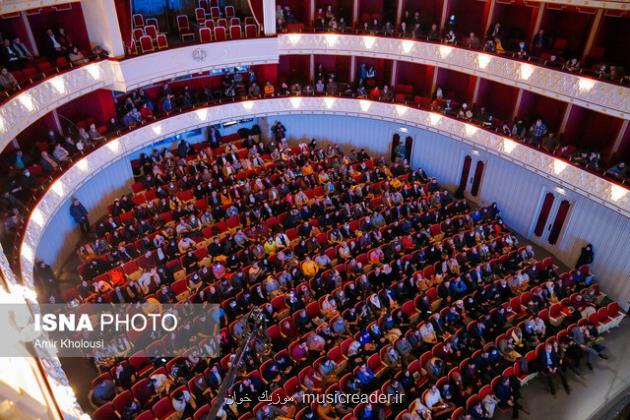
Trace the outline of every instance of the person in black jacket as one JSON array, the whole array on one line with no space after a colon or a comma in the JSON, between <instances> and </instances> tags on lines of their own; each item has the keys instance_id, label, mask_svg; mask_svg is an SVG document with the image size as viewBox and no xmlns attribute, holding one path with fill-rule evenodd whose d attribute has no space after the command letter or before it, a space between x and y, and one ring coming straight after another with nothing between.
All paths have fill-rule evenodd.
<instances>
[{"instance_id":1,"label":"person in black jacket","mask_svg":"<svg viewBox=\"0 0 630 420\"><path fill-rule=\"evenodd\" d=\"M558 355L551 343L546 343L543 349L539 352L538 359L541 372L545 375L552 394L555 396L555 387L553 381L553 376L557 374L560 378L564 388L568 395L570 392L570 388L567 382L564 374L560 368L560 360Z\"/></svg>"},{"instance_id":2,"label":"person in black jacket","mask_svg":"<svg viewBox=\"0 0 630 420\"><path fill-rule=\"evenodd\" d=\"M77 224L79 224L82 233L86 234L90 232L90 229L88 217L88 213L85 207L81 203L78 199L73 197L72 202L70 206L70 214Z\"/></svg>"},{"instance_id":3,"label":"person in black jacket","mask_svg":"<svg viewBox=\"0 0 630 420\"><path fill-rule=\"evenodd\" d=\"M586 246L582 248L581 253L579 257L575 266L575 269L578 269L583 265L592 263L594 258L593 246L589 242Z\"/></svg>"},{"instance_id":4,"label":"person in black jacket","mask_svg":"<svg viewBox=\"0 0 630 420\"><path fill-rule=\"evenodd\" d=\"M520 392L519 390L514 387L510 377L504 376L497 384L494 390L494 394L499 400L499 407L504 409L510 407L512 408L512 418L518 418L518 412L521 410L527 413L524 409L522 405L517 402Z\"/></svg>"}]
</instances>

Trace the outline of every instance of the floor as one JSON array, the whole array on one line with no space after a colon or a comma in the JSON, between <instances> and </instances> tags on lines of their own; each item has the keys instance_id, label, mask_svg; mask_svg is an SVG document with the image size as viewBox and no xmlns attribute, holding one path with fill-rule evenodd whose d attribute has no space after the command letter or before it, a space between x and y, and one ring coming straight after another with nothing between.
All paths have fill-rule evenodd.
<instances>
[{"instance_id":1,"label":"floor","mask_svg":"<svg viewBox=\"0 0 630 420\"><path fill-rule=\"evenodd\" d=\"M567 395L558 383L556 396L552 397L543 379L538 377L529 382L522 390L523 404L530 413L529 415L521 414L519 418L524 419L583 420L598 420L604 418L608 408L614 405L620 397L624 397L630 390L630 320L627 316L619 327L608 333L603 344L607 346L608 360L597 359L594 363L594 371L589 371L583 366L581 379L571 372L567 377L572 394ZM510 418L510 414L499 414L495 417L501 420Z\"/></svg>"}]
</instances>

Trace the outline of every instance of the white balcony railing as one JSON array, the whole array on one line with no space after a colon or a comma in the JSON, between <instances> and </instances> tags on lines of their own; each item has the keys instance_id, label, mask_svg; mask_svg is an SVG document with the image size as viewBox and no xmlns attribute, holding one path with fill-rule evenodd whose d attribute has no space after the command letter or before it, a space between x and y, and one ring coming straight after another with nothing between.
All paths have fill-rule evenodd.
<instances>
[{"instance_id":1,"label":"white balcony railing","mask_svg":"<svg viewBox=\"0 0 630 420\"><path fill-rule=\"evenodd\" d=\"M525 62L486 53L440 44L403 39L379 37L364 35L344 35L327 33L325 34L286 34L278 37L280 55L307 54L330 54L380 58L431 65L477 76L571 103L624 119L630 119L630 88L624 87L571 73L563 72Z\"/></svg>"},{"instance_id":2,"label":"white balcony railing","mask_svg":"<svg viewBox=\"0 0 630 420\"><path fill-rule=\"evenodd\" d=\"M20 249L21 274L25 284L33 288L33 266L39 242L49 222L62 206L79 188L111 163L162 139L196 128L242 118L294 114L325 114L353 116L394 122L408 126L422 128L445 135L501 157L580 194L625 216L630 218L630 195L626 189L579 168L560 161L551 156L496 134L458 120L441 115L401 105L363 100L326 97L293 97L238 102L199 109L174 116L145 126L113 140L92 152L65 172L49 189L35 207L30 215Z\"/></svg>"}]
</instances>

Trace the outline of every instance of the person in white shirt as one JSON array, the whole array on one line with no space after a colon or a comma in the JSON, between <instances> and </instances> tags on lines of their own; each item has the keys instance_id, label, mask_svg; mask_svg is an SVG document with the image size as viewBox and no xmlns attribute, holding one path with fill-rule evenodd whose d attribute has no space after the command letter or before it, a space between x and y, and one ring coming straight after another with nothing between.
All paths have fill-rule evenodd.
<instances>
[{"instance_id":1,"label":"person in white shirt","mask_svg":"<svg viewBox=\"0 0 630 420\"><path fill-rule=\"evenodd\" d=\"M137 282L140 287L142 291L145 295L149 293L152 283L156 286L160 286L160 278L157 274L156 268L152 268L151 270L143 273L140 277Z\"/></svg>"},{"instance_id":2,"label":"person in white shirt","mask_svg":"<svg viewBox=\"0 0 630 420\"><path fill-rule=\"evenodd\" d=\"M59 144L57 144L53 152L53 157L59 162L65 162L69 159L69 155L68 151Z\"/></svg>"}]
</instances>

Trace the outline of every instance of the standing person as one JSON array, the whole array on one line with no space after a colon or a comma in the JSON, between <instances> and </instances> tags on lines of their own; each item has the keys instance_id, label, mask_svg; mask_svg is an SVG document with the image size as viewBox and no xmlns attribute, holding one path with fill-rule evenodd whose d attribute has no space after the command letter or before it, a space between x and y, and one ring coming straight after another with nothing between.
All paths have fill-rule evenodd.
<instances>
[{"instance_id":1,"label":"standing person","mask_svg":"<svg viewBox=\"0 0 630 420\"><path fill-rule=\"evenodd\" d=\"M592 263L594 258L593 246L589 242L586 246L582 248L581 253L579 257L575 266L576 270L583 265Z\"/></svg>"},{"instance_id":2,"label":"standing person","mask_svg":"<svg viewBox=\"0 0 630 420\"><path fill-rule=\"evenodd\" d=\"M70 206L70 214L75 221L79 226L83 234L86 234L90 232L90 227L88 217L88 213L86 209L82 204L77 198L73 197L72 202Z\"/></svg>"}]
</instances>

